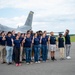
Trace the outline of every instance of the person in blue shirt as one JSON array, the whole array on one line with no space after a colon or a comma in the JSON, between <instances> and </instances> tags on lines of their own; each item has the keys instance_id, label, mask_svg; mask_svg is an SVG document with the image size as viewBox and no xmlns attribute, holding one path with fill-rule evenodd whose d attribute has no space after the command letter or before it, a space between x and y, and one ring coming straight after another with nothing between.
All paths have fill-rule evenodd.
<instances>
[{"instance_id":1,"label":"person in blue shirt","mask_svg":"<svg viewBox=\"0 0 75 75\"><path fill-rule=\"evenodd\" d=\"M16 37L15 38L16 33L15 35L15 30L12 30L12 35L11 36L13 39L14 41ZM14 46L13 48L13 53L12 60L15 61L15 57Z\"/></svg>"},{"instance_id":2,"label":"person in blue shirt","mask_svg":"<svg viewBox=\"0 0 75 75\"><path fill-rule=\"evenodd\" d=\"M13 38L11 36L11 32L8 32L7 36L6 37L6 61L8 65L11 64L12 64L12 60L13 50Z\"/></svg>"},{"instance_id":3,"label":"person in blue shirt","mask_svg":"<svg viewBox=\"0 0 75 75\"><path fill-rule=\"evenodd\" d=\"M50 32L51 37L50 35L49 40L50 47L49 45L49 47L51 58L51 60L54 60L52 61L56 60L55 57L56 45L57 47L56 43L56 39L54 35L54 32Z\"/></svg>"},{"instance_id":4,"label":"person in blue shirt","mask_svg":"<svg viewBox=\"0 0 75 75\"><path fill-rule=\"evenodd\" d=\"M1 44L1 33L0 35L0 46Z\"/></svg>"},{"instance_id":5,"label":"person in blue shirt","mask_svg":"<svg viewBox=\"0 0 75 75\"><path fill-rule=\"evenodd\" d=\"M61 32L60 34L59 32L58 43L58 47L60 51L60 59L63 60L64 58L64 39Z\"/></svg>"},{"instance_id":6,"label":"person in blue shirt","mask_svg":"<svg viewBox=\"0 0 75 75\"><path fill-rule=\"evenodd\" d=\"M15 56L15 60L16 66L21 66L20 59L20 48L21 42L18 35L17 35L15 40L14 41L14 46Z\"/></svg>"},{"instance_id":7,"label":"person in blue shirt","mask_svg":"<svg viewBox=\"0 0 75 75\"><path fill-rule=\"evenodd\" d=\"M1 62L2 64L5 63L6 50L5 49L6 40L4 31L1 32L0 40L1 44L0 42L0 46L1 58Z\"/></svg>"},{"instance_id":8,"label":"person in blue shirt","mask_svg":"<svg viewBox=\"0 0 75 75\"><path fill-rule=\"evenodd\" d=\"M47 58L47 39L45 34L44 32L41 38L42 51L42 58L43 62L46 62Z\"/></svg>"},{"instance_id":9,"label":"person in blue shirt","mask_svg":"<svg viewBox=\"0 0 75 75\"><path fill-rule=\"evenodd\" d=\"M40 63L39 58L39 47L40 41L38 37L37 38L37 33L35 33L33 38L34 50L34 59L35 63Z\"/></svg>"},{"instance_id":10,"label":"person in blue shirt","mask_svg":"<svg viewBox=\"0 0 75 75\"><path fill-rule=\"evenodd\" d=\"M11 37L12 37L14 41L16 39L15 34L15 30L13 30L12 33Z\"/></svg>"},{"instance_id":11,"label":"person in blue shirt","mask_svg":"<svg viewBox=\"0 0 75 75\"><path fill-rule=\"evenodd\" d=\"M39 54L38 52L39 56L39 60L41 60L42 54L41 48L41 44L39 42ZM38 31L40 32L37 32L37 37L40 41L42 35L42 31Z\"/></svg>"},{"instance_id":12,"label":"person in blue shirt","mask_svg":"<svg viewBox=\"0 0 75 75\"><path fill-rule=\"evenodd\" d=\"M45 37L47 40L47 60L49 56L48 57L49 49L48 40L49 36L47 35L47 31L44 31Z\"/></svg>"},{"instance_id":13,"label":"person in blue shirt","mask_svg":"<svg viewBox=\"0 0 75 75\"><path fill-rule=\"evenodd\" d=\"M66 57L67 59L71 59L70 54L71 41L70 39L69 30L67 29L64 35L65 39L66 51Z\"/></svg>"},{"instance_id":14,"label":"person in blue shirt","mask_svg":"<svg viewBox=\"0 0 75 75\"><path fill-rule=\"evenodd\" d=\"M31 58L33 61L34 57L34 50L33 43L31 47L32 49L32 54ZM33 38L34 34L32 30L30 31L31 35L31 41Z\"/></svg>"},{"instance_id":15,"label":"person in blue shirt","mask_svg":"<svg viewBox=\"0 0 75 75\"><path fill-rule=\"evenodd\" d=\"M22 41L23 41L25 34L22 33L20 39L21 43L20 52L20 62L22 62L22 59L26 58L24 56L25 53L24 53Z\"/></svg>"},{"instance_id":16,"label":"person in blue shirt","mask_svg":"<svg viewBox=\"0 0 75 75\"><path fill-rule=\"evenodd\" d=\"M26 63L29 64L31 63L32 65L31 58L31 51L32 53L31 47L32 41L30 35L30 33L28 33L27 32L26 37L24 37L23 41L22 41L25 53L26 53Z\"/></svg>"}]
</instances>

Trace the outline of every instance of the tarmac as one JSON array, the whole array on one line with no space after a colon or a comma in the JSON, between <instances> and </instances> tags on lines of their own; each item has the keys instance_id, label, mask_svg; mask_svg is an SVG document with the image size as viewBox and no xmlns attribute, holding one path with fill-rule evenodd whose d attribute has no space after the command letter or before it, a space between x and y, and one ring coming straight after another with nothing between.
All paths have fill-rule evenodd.
<instances>
[{"instance_id":1,"label":"tarmac","mask_svg":"<svg viewBox=\"0 0 75 75\"><path fill-rule=\"evenodd\" d=\"M35 64L35 63L28 65L25 63L22 64L22 66L16 67L15 64L11 65L4 64L0 64L0 75L75 75L75 43L72 43L71 50L71 56L70 54L71 58L72 59L68 60L67 60L65 56L65 60L60 60L59 56L59 52L57 49L56 53L56 57L57 61L54 61L54 62L49 59L46 63L41 62L40 64Z\"/></svg>"}]
</instances>

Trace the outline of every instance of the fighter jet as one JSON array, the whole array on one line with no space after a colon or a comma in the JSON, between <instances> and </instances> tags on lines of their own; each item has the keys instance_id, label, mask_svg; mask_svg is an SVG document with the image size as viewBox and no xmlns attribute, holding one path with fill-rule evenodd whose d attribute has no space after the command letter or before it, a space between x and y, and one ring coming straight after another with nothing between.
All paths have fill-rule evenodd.
<instances>
[{"instance_id":1,"label":"fighter jet","mask_svg":"<svg viewBox=\"0 0 75 75\"><path fill-rule=\"evenodd\" d=\"M30 11L26 21L24 25L20 27L15 28L11 28L0 24L0 32L3 31L7 32L10 31L15 30L17 32L25 33L26 31L31 30L32 30L32 24L33 16L34 12L32 11Z\"/></svg>"}]
</instances>

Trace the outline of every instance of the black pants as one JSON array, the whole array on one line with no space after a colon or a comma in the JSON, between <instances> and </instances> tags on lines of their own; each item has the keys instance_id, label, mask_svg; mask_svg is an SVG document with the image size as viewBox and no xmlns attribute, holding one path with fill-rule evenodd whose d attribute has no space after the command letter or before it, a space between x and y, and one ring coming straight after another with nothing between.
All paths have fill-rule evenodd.
<instances>
[{"instance_id":1,"label":"black pants","mask_svg":"<svg viewBox=\"0 0 75 75\"><path fill-rule=\"evenodd\" d=\"M13 52L12 59L15 63L15 48L13 46Z\"/></svg>"},{"instance_id":2,"label":"black pants","mask_svg":"<svg viewBox=\"0 0 75 75\"><path fill-rule=\"evenodd\" d=\"M20 62L20 48L15 47L15 51L14 49L15 53L15 63L19 64Z\"/></svg>"}]
</instances>

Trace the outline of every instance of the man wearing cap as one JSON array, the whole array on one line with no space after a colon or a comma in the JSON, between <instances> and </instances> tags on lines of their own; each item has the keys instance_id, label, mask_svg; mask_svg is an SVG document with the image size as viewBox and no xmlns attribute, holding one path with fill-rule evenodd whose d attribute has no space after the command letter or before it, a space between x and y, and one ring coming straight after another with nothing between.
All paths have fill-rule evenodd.
<instances>
[{"instance_id":1,"label":"man wearing cap","mask_svg":"<svg viewBox=\"0 0 75 75\"><path fill-rule=\"evenodd\" d=\"M60 51L60 59L63 60L64 58L64 38L62 37L62 33L59 33L58 42L58 47Z\"/></svg>"}]
</instances>

